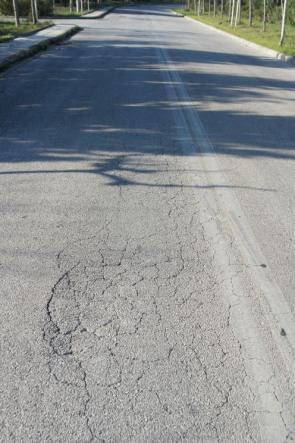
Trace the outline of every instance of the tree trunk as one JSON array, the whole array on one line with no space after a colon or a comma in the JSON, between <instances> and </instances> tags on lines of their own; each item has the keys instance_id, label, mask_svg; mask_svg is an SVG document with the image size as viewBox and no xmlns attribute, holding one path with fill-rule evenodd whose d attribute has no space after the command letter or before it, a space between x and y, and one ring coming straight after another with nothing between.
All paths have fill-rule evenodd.
<instances>
[{"instance_id":1,"label":"tree trunk","mask_svg":"<svg viewBox=\"0 0 295 443\"><path fill-rule=\"evenodd\" d=\"M213 15L215 18L216 14L216 0L213 0Z\"/></svg>"},{"instance_id":2,"label":"tree trunk","mask_svg":"<svg viewBox=\"0 0 295 443\"><path fill-rule=\"evenodd\" d=\"M198 0L198 16L200 16L201 12L201 0Z\"/></svg>"},{"instance_id":3,"label":"tree trunk","mask_svg":"<svg viewBox=\"0 0 295 443\"><path fill-rule=\"evenodd\" d=\"M221 0L221 10L220 11L221 15L221 19L223 19L224 7L224 0Z\"/></svg>"},{"instance_id":4,"label":"tree trunk","mask_svg":"<svg viewBox=\"0 0 295 443\"><path fill-rule=\"evenodd\" d=\"M18 27L20 23L19 17L18 0L13 0L13 6L15 22L15 26Z\"/></svg>"},{"instance_id":5,"label":"tree trunk","mask_svg":"<svg viewBox=\"0 0 295 443\"><path fill-rule=\"evenodd\" d=\"M229 0L228 9L228 22L230 22L231 18L231 14L232 0Z\"/></svg>"},{"instance_id":6,"label":"tree trunk","mask_svg":"<svg viewBox=\"0 0 295 443\"><path fill-rule=\"evenodd\" d=\"M263 5L263 32L267 31L266 30L266 0L264 0Z\"/></svg>"},{"instance_id":7,"label":"tree trunk","mask_svg":"<svg viewBox=\"0 0 295 443\"><path fill-rule=\"evenodd\" d=\"M32 19L32 23L35 24L37 23L35 8L35 1L33 0L31 0L31 7Z\"/></svg>"},{"instance_id":8,"label":"tree trunk","mask_svg":"<svg viewBox=\"0 0 295 443\"><path fill-rule=\"evenodd\" d=\"M286 20L287 4L287 0L284 0L284 4L282 17L281 30L280 43L279 41L280 46L282 46L284 42L285 34L285 26Z\"/></svg>"},{"instance_id":9,"label":"tree trunk","mask_svg":"<svg viewBox=\"0 0 295 443\"><path fill-rule=\"evenodd\" d=\"M36 21L37 23L39 19L38 7L37 0L34 0L35 13Z\"/></svg>"},{"instance_id":10,"label":"tree trunk","mask_svg":"<svg viewBox=\"0 0 295 443\"><path fill-rule=\"evenodd\" d=\"M236 3L236 12L235 23L235 27L237 27L237 26L240 22L240 14L241 4L241 0L237 0Z\"/></svg>"},{"instance_id":11,"label":"tree trunk","mask_svg":"<svg viewBox=\"0 0 295 443\"><path fill-rule=\"evenodd\" d=\"M232 0L232 4L231 17L231 26L235 25L234 24L234 18L235 8L238 0Z\"/></svg>"},{"instance_id":12,"label":"tree trunk","mask_svg":"<svg viewBox=\"0 0 295 443\"><path fill-rule=\"evenodd\" d=\"M252 0L249 0L249 25L251 28L253 20L252 4Z\"/></svg>"},{"instance_id":13,"label":"tree trunk","mask_svg":"<svg viewBox=\"0 0 295 443\"><path fill-rule=\"evenodd\" d=\"M194 9L196 15L197 13L197 0L194 0Z\"/></svg>"}]
</instances>

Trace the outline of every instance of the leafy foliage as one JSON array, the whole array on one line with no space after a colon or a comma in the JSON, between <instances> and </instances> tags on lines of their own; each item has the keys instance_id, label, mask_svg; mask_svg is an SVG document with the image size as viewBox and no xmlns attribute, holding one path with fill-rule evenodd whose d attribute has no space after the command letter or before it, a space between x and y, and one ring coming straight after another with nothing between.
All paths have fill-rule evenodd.
<instances>
[{"instance_id":1,"label":"leafy foliage","mask_svg":"<svg viewBox=\"0 0 295 443\"><path fill-rule=\"evenodd\" d=\"M52 0L38 0L38 10L40 15L47 15L52 13ZM4 15L12 16L14 14L12 1L10 0L0 0L0 13ZM19 12L20 16L30 16L31 12L31 9L30 0L18 0L18 2Z\"/></svg>"}]
</instances>

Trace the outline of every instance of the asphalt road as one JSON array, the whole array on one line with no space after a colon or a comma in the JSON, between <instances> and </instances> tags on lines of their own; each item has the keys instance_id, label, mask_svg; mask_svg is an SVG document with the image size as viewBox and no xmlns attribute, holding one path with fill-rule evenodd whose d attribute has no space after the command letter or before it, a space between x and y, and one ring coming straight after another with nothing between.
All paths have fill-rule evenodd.
<instances>
[{"instance_id":1,"label":"asphalt road","mask_svg":"<svg viewBox=\"0 0 295 443\"><path fill-rule=\"evenodd\" d=\"M295 138L294 105L295 69L273 60L203 26L172 15L167 7L142 7L119 9L102 20L75 20L85 29L68 41L7 71L0 76L1 294L0 326L1 330L1 441L27 442L153 442L157 441L236 442L288 442L295 438L294 370L295 322L294 230Z\"/></svg>"}]
</instances>

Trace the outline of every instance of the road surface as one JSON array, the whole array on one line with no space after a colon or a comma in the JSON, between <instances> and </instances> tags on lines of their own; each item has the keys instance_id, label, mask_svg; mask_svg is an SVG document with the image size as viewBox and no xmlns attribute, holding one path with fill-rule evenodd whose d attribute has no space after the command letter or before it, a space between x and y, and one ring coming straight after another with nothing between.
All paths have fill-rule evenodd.
<instances>
[{"instance_id":1,"label":"road surface","mask_svg":"<svg viewBox=\"0 0 295 443\"><path fill-rule=\"evenodd\" d=\"M0 76L1 236L1 441L34 442L145 442L166 441L231 442L287 442L295 438L294 369L295 354L294 193L295 175L294 68L266 57L221 34L172 14L167 6L120 8L102 20L74 20L85 29L71 39L7 71Z\"/></svg>"}]
</instances>

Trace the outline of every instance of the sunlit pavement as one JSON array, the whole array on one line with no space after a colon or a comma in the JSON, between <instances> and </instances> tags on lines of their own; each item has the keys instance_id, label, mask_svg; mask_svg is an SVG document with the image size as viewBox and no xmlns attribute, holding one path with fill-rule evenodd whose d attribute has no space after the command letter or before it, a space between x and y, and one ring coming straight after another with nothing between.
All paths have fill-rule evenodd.
<instances>
[{"instance_id":1,"label":"sunlit pavement","mask_svg":"<svg viewBox=\"0 0 295 443\"><path fill-rule=\"evenodd\" d=\"M172 14L166 6L121 8L101 20L72 20L76 24L82 23L84 30L68 41L7 71L0 78L1 290L1 438L5 441L40 441L151 442L160 441L285 442L294 439L294 204L294 131L294 68L256 53L229 38Z\"/></svg>"}]
</instances>

